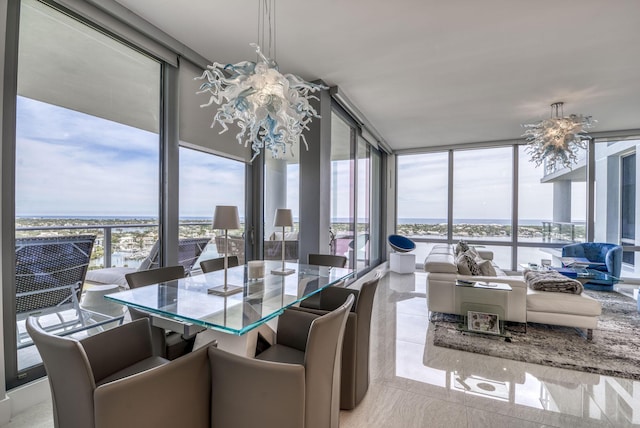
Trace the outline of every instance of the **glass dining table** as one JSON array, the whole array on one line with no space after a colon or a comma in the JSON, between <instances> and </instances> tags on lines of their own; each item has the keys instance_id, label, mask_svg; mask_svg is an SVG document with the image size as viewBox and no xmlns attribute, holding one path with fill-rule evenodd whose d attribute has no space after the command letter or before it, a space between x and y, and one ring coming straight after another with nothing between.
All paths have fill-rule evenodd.
<instances>
[{"instance_id":1,"label":"glass dining table","mask_svg":"<svg viewBox=\"0 0 640 428\"><path fill-rule=\"evenodd\" d=\"M209 293L209 289L214 288L224 283L224 274L223 270L128 290L104 296L111 301L148 312L152 317L152 324L189 334L206 328L240 336L262 325L278 316L286 309L327 287L354 276L354 271L350 269L293 263L286 263L286 268L294 269L294 273L285 276L272 274L270 270L282 268L282 261L265 261L264 277L256 280L248 278L247 266L243 265L227 269L227 284L243 287L241 293L224 296Z\"/></svg>"}]
</instances>

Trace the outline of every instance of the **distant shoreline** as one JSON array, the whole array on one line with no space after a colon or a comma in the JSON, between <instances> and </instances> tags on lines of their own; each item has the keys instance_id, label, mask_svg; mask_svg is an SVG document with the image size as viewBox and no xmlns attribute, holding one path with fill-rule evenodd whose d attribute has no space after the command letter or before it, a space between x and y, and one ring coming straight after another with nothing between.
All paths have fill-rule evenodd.
<instances>
[{"instance_id":1,"label":"distant shoreline","mask_svg":"<svg viewBox=\"0 0 640 428\"><path fill-rule=\"evenodd\" d=\"M63 219L70 220L129 220L158 221L157 217L141 215L121 215L101 216L79 215L18 215L15 220L59 220ZM454 219L454 224L487 224L510 225L511 219L476 219L472 218L464 219ZM398 218L398 224L438 224L447 223L447 219L441 218ZM535 219L522 219L518 221L520 225L540 225L544 222L551 222L551 220ZM182 216L179 220L202 221L210 221L212 216ZM348 223L352 221L350 218L332 218L331 223ZM360 219L359 222L365 222L365 219ZM574 222L578 224L582 222Z\"/></svg>"}]
</instances>

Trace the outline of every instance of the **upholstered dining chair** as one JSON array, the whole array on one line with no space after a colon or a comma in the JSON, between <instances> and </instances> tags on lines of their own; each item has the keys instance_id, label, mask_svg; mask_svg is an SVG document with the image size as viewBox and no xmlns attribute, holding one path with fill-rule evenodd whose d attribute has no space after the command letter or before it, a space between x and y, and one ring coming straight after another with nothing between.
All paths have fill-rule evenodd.
<instances>
[{"instance_id":1,"label":"upholstered dining chair","mask_svg":"<svg viewBox=\"0 0 640 428\"><path fill-rule=\"evenodd\" d=\"M304 311L318 315L324 315L338 307L349 294L354 296L355 302L348 317L345 330L342 357L342 364L340 404L341 409L346 410L353 409L364 397L369 387L369 358L370 326L374 299L380 277L378 273L374 278L362 284L360 290L350 288L334 287L327 287L320 292L320 309L294 308L299 311Z\"/></svg>"},{"instance_id":2,"label":"upholstered dining chair","mask_svg":"<svg viewBox=\"0 0 640 428\"><path fill-rule=\"evenodd\" d=\"M210 376L207 347L173 361L152 355L149 321L145 319L135 321L78 341L72 338L56 336L41 329L32 317L26 325L41 355L48 375L53 401L54 424L56 428L135 428L149 426L156 428L172 428L182 426L192 428L210 428Z\"/></svg>"},{"instance_id":3,"label":"upholstered dining chair","mask_svg":"<svg viewBox=\"0 0 640 428\"><path fill-rule=\"evenodd\" d=\"M168 360L152 355L151 333L148 319L139 320L110 329L81 340L54 335L43 330L34 317L29 317L26 322L26 328L42 358L49 380L53 403L54 425L61 428L94 428L94 393L103 384L166 364Z\"/></svg>"},{"instance_id":4,"label":"upholstered dining chair","mask_svg":"<svg viewBox=\"0 0 640 428\"><path fill-rule=\"evenodd\" d=\"M224 257L217 258L205 260L200 262L200 266L203 273L207 273L217 271L224 269ZM228 256L228 268L239 266L239 260L237 255L232 256Z\"/></svg>"},{"instance_id":5,"label":"upholstered dining chair","mask_svg":"<svg viewBox=\"0 0 640 428\"><path fill-rule=\"evenodd\" d=\"M152 333L154 354L172 360L191 351L196 337L188 338L184 338L180 333L167 331L161 327L151 326ZM125 275L126 281L131 289L153 284L181 279L185 277L185 271L182 265L173 266L129 273ZM147 312L130 307L129 310L132 319L151 318Z\"/></svg>"},{"instance_id":6,"label":"upholstered dining chair","mask_svg":"<svg viewBox=\"0 0 640 428\"><path fill-rule=\"evenodd\" d=\"M343 336L347 316L355 298L351 295L333 311L321 316L301 311L287 310L279 317L276 343L253 359L239 356L214 348L209 348L212 392L211 401L212 426L229 427L294 428L337 428L339 420L340 366Z\"/></svg>"},{"instance_id":7,"label":"upholstered dining chair","mask_svg":"<svg viewBox=\"0 0 640 428\"><path fill-rule=\"evenodd\" d=\"M347 257L339 255L321 254L308 254L308 264L313 265L337 267L344 268L347 263ZM317 293L300 302L301 307L318 309L320 304L320 295ZM333 286L341 287L345 284L342 281Z\"/></svg>"}]
</instances>

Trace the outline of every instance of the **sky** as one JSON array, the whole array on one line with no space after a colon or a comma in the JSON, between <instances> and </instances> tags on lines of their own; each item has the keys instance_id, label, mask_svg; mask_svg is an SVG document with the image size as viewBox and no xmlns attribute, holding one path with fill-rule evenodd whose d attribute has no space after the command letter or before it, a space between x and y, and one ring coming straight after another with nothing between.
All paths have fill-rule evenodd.
<instances>
[{"instance_id":1,"label":"sky","mask_svg":"<svg viewBox=\"0 0 640 428\"><path fill-rule=\"evenodd\" d=\"M17 111L16 216L158 216L159 143L157 134L24 97L17 97ZM509 219L511 210L511 147L457 151L454 154L454 219ZM215 205L237 205L241 214L244 210L245 175L243 163L198 151L180 147L180 217L211 218ZM398 218L447 218L447 152L425 154L398 156ZM522 219L552 219L552 184L541 184L542 168L535 168L523 150L520 157L520 197L519 214ZM348 218L350 205L350 161L334 163L333 179L332 217ZM293 209L294 218L298 216L299 194L299 170L297 164L290 164L287 171L287 205ZM575 222L584 218L584 183L576 183L572 198L572 214ZM364 198L359 194L359 206L364 206Z\"/></svg>"},{"instance_id":2,"label":"sky","mask_svg":"<svg viewBox=\"0 0 640 428\"><path fill-rule=\"evenodd\" d=\"M454 192L453 211L454 219L507 219L511 218L512 192L512 147L507 147L454 151ZM448 152L435 152L433 153L398 156L398 218L447 218L447 208ZM539 182L543 175L543 167L536 168L534 163L529 162L529 158L522 147L519 154L519 219L551 220L553 216L553 184ZM586 209L586 188L584 183L574 183L572 191L572 221L583 221Z\"/></svg>"},{"instance_id":3,"label":"sky","mask_svg":"<svg viewBox=\"0 0 640 428\"><path fill-rule=\"evenodd\" d=\"M23 97L18 97L17 104L16 186L16 216L158 216L159 139L157 134ZM215 204L238 205L240 212L244 212L244 164L193 150L180 148L180 216L212 217Z\"/></svg>"}]
</instances>

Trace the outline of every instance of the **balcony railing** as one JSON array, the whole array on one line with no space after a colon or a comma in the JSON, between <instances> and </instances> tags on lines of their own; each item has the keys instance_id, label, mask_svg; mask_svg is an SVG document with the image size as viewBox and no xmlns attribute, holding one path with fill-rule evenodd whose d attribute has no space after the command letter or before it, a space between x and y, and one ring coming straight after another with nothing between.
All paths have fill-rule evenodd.
<instances>
[{"instance_id":1,"label":"balcony railing","mask_svg":"<svg viewBox=\"0 0 640 428\"><path fill-rule=\"evenodd\" d=\"M585 224L576 222L551 222L543 221L543 242L585 242Z\"/></svg>"},{"instance_id":2,"label":"balcony railing","mask_svg":"<svg viewBox=\"0 0 640 428\"><path fill-rule=\"evenodd\" d=\"M136 230L152 229L152 231L141 233L132 240L127 241L128 245L123 244L115 250L130 253L134 248L145 257L149 254L150 249L158 238L158 223L126 223L124 224L107 224L73 225L39 226L16 227L16 236L20 237L52 235L64 230L73 231L74 234L93 233L97 236L93 251L92 261L99 258L98 248L102 249L103 267L112 267L113 243L113 237L119 233L131 233ZM210 222L179 223L181 237L194 237L213 236L210 226ZM194 233L188 233L184 230L195 227L200 228ZM49 232L44 234L35 232Z\"/></svg>"}]
</instances>

